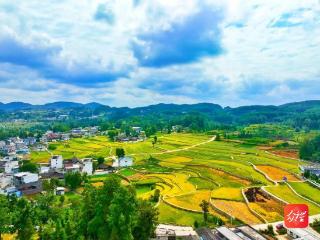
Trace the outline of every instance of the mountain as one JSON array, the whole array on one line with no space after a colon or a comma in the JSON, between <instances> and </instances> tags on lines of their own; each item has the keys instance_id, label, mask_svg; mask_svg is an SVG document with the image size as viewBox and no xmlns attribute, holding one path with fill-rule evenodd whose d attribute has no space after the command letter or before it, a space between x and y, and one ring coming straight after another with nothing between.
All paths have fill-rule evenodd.
<instances>
[{"instance_id":1,"label":"mountain","mask_svg":"<svg viewBox=\"0 0 320 240\"><path fill-rule=\"evenodd\" d=\"M3 104L5 103L0 103L0 110L8 111L12 111L21 110L29 109L33 108L33 105L27 103L21 102L10 102L12 103Z\"/></svg>"}]
</instances>

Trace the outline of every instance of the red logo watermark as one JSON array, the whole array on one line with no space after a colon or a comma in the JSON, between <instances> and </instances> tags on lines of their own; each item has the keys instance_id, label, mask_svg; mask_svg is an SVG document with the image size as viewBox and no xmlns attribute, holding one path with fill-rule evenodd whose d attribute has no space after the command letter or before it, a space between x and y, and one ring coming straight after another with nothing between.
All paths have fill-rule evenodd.
<instances>
[{"instance_id":1,"label":"red logo watermark","mask_svg":"<svg viewBox=\"0 0 320 240\"><path fill-rule=\"evenodd\" d=\"M308 227L309 223L309 217L308 206L304 204L289 204L285 206L284 211L284 223L287 228L304 228Z\"/></svg>"}]
</instances>

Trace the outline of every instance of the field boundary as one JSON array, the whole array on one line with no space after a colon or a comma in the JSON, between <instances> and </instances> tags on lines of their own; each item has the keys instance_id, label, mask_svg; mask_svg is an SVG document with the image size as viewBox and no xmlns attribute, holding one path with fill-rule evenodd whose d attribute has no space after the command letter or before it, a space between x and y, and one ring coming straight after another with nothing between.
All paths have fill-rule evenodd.
<instances>
[{"instance_id":1,"label":"field boundary","mask_svg":"<svg viewBox=\"0 0 320 240\"><path fill-rule=\"evenodd\" d=\"M278 197L275 195L266 190L265 188L269 186L262 186L261 189L267 194L273 198L277 201L281 201L280 202L287 205L288 204L290 203L284 200L279 197Z\"/></svg>"},{"instance_id":2,"label":"field boundary","mask_svg":"<svg viewBox=\"0 0 320 240\"><path fill-rule=\"evenodd\" d=\"M266 179L270 181L276 185L278 185L278 182L270 178L267 174L256 167L257 166L250 162L247 163L251 164L254 169L255 170L260 173L264 175Z\"/></svg>"},{"instance_id":3,"label":"field boundary","mask_svg":"<svg viewBox=\"0 0 320 240\"><path fill-rule=\"evenodd\" d=\"M320 207L320 203L319 205L316 201L315 203L314 201L303 196L296 192L296 191L290 184L286 182L287 185L293 193L299 197L308 201L319 207Z\"/></svg>"},{"instance_id":4,"label":"field boundary","mask_svg":"<svg viewBox=\"0 0 320 240\"><path fill-rule=\"evenodd\" d=\"M246 189L242 188L241 191L243 197L248 208L250 212L263 222L266 223L268 223L268 221L257 212L250 207L249 202L246 196L244 190Z\"/></svg>"}]
</instances>

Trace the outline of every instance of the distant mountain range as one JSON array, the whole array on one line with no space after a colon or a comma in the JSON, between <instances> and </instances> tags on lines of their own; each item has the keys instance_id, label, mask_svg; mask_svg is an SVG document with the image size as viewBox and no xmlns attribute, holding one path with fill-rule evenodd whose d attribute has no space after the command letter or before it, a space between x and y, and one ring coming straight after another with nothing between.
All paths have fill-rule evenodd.
<instances>
[{"instance_id":1,"label":"distant mountain range","mask_svg":"<svg viewBox=\"0 0 320 240\"><path fill-rule=\"evenodd\" d=\"M236 113L240 114L265 111L291 111L295 112L298 111L303 112L312 109L320 109L320 100L309 100L311 101L306 101L289 103L277 106L273 105L256 105L236 107L235 108L227 107L224 108L217 104L209 103L187 104L167 104L161 103L159 104L142 107L131 108L123 107L118 108L105 105L95 102L87 103L85 104L73 102L58 102L48 103L41 105L35 105L27 103L21 102L0 103L0 110L7 111L32 110L48 110L71 109L83 108L90 109L104 108L105 109L120 109L138 113L138 112L142 112L147 113L168 111L191 112L193 111L198 112L212 113L222 111Z\"/></svg>"}]
</instances>

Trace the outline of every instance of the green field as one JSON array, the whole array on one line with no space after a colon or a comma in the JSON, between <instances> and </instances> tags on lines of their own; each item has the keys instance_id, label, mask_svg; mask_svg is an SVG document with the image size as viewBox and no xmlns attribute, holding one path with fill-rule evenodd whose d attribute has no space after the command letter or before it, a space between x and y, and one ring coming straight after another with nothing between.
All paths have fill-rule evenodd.
<instances>
[{"instance_id":1,"label":"green field","mask_svg":"<svg viewBox=\"0 0 320 240\"><path fill-rule=\"evenodd\" d=\"M293 193L288 186L284 184L281 184L277 186L268 187L266 190L270 192L280 198L290 203L296 203L307 204L309 207L309 211L311 215L319 214L320 212L320 207L319 207L300 197ZM307 197L310 198L310 196Z\"/></svg>"},{"instance_id":2,"label":"green field","mask_svg":"<svg viewBox=\"0 0 320 240\"><path fill-rule=\"evenodd\" d=\"M291 182L290 184L294 189L297 193L318 203L319 205L320 203L320 189L315 187L310 184L306 182Z\"/></svg>"},{"instance_id":3,"label":"green field","mask_svg":"<svg viewBox=\"0 0 320 240\"><path fill-rule=\"evenodd\" d=\"M199 205L203 197L211 199L219 204L226 200L231 207L236 209L238 205L244 206L245 202L240 190L252 186L256 187L270 185L268 189L278 196L289 202L299 202L301 199L288 191L287 186L274 186L265 176L254 169L251 164L273 166L289 173L299 173L298 161L273 155L263 151L254 145L245 144L237 142L211 141L212 136L201 134L191 134L181 133L179 134L159 134L157 144L153 147L150 139L144 142L126 143L110 142L106 136L100 136L89 138L78 138L62 143L53 143L55 149L51 154L60 154L66 159L75 156L79 158L103 156L107 159L114 154L117 147L123 147L126 153L134 158L134 165L129 169L122 169L117 174L123 178L123 182L127 184L134 184L139 197L147 199L153 194L155 188L159 189L163 197L180 208L200 210ZM164 201L159 206L160 222L190 225L202 218L201 214L189 212L171 207ZM47 162L50 157L50 153L36 153L32 152L30 157L33 162ZM107 176L94 176L89 179L96 187L100 186ZM305 194L313 200L317 200L316 192L310 189L310 193ZM311 213L319 213L319 208L311 204L310 207ZM248 210L245 219L256 219ZM293 183L299 192L305 185ZM214 215L219 215L212 208L209 212ZM269 216L268 219L280 220L277 217ZM284 189L288 194L283 194Z\"/></svg>"}]
</instances>

